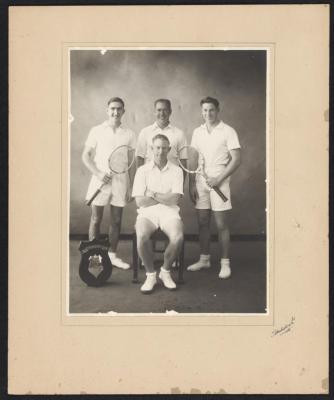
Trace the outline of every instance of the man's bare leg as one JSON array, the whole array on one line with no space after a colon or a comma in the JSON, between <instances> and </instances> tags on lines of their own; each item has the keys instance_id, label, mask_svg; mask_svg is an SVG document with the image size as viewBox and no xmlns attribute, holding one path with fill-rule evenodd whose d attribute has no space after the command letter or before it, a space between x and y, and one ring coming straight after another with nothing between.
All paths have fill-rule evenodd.
<instances>
[{"instance_id":1,"label":"man's bare leg","mask_svg":"<svg viewBox=\"0 0 334 400\"><path fill-rule=\"evenodd\" d=\"M100 234L100 226L102 221L104 208L103 206L98 206L92 205L91 208L91 216L89 228L89 240L91 241L95 239L98 239Z\"/></svg>"},{"instance_id":2,"label":"man's bare leg","mask_svg":"<svg viewBox=\"0 0 334 400\"><path fill-rule=\"evenodd\" d=\"M210 268L210 238L211 234L210 231L210 227L211 209L197 209L197 217L199 229L200 258L197 262L187 267L187 271L197 271L203 268Z\"/></svg>"},{"instance_id":3,"label":"man's bare leg","mask_svg":"<svg viewBox=\"0 0 334 400\"><path fill-rule=\"evenodd\" d=\"M152 247L151 236L157 229L155 225L149 220L145 218L138 218L136 223L137 247L138 253L144 265L147 272L154 272L154 268L153 259L154 255Z\"/></svg>"},{"instance_id":4,"label":"man's bare leg","mask_svg":"<svg viewBox=\"0 0 334 400\"><path fill-rule=\"evenodd\" d=\"M221 267L219 275L220 278L224 279L228 278L231 274L230 261L229 257L230 243L230 233L228 223L229 211L214 211L213 213L217 228L218 234L218 239L220 251L221 259L220 261Z\"/></svg>"},{"instance_id":5,"label":"man's bare leg","mask_svg":"<svg viewBox=\"0 0 334 400\"><path fill-rule=\"evenodd\" d=\"M181 250L183 239L183 225L181 221L177 219L173 219L165 223L162 230L168 236L169 242L164 254L164 263L162 267L166 270L169 271L173 263L176 259Z\"/></svg>"}]
</instances>

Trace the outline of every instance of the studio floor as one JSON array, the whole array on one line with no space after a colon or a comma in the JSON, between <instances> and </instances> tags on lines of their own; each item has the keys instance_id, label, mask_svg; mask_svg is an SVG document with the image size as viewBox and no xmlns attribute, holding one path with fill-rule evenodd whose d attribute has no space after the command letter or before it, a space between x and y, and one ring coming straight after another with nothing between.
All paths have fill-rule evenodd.
<instances>
[{"instance_id":1,"label":"studio floor","mask_svg":"<svg viewBox=\"0 0 334 400\"><path fill-rule=\"evenodd\" d=\"M266 241L233 241L231 248L231 265L232 273L231 277L225 280L218 278L219 266L217 242L212 244L211 252L212 268L194 272L184 271L184 284L178 286L176 291L169 291L159 283L152 294L146 296L140 292L140 287L146 278L143 270L139 271L139 284L132 283L133 268L127 270L113 269L111 277L104 286L97 288L87 286L79 277L78 271L81 255L78 249L80 241L70 240L70 262L69 313L106 313L110 312L125 313L164 313L168 311L175 311L179 313L265 313L266 303ZM198 260L199 251L197 242L185 242L185 267ZM119 241L118 254L123 260L132 264L132 241ZM161 254L156 254L156 261L157 266L161 265ZM172 271L173 277L177 278L177 270Z\"/></svg>"}]
</instances>

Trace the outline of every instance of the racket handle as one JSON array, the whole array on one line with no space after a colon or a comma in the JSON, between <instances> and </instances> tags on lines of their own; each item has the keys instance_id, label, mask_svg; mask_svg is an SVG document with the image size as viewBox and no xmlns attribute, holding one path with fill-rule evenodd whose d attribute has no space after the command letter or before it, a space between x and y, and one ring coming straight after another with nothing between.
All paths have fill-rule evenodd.
<instances>
[{"instance_id":1,"label":"racket handle","mask_svg":"<svg viewBox=\"0 0 334 400\"><path fill-rule=\"evenodd\" d=\"M86 203L87 206L90 206L93 201L101 191L101 190L104 185L103 183L96 191L93 195Z\"/></svg>"},{"instance_id":2,"label":"racket handle","mask_svg":"<svg viewBox=\"0 0 334 400\"><path fill-rule=\"evenodd\" d=\"M221 198L224 202L228 201L228 199L220 190L217 186L213 186L212 188Z\"/></svg>"}]
</instances>

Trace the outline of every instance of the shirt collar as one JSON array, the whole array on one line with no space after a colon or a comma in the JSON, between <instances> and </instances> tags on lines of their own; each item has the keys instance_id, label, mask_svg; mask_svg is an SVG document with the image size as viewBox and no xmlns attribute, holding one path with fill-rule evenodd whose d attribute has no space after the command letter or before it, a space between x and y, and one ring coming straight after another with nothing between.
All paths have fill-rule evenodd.
<instances>
[{"instance_id":1,"label":"shirt collar","mask_svg":"<svg viewBox=\"0 0 334 400\"><path fill-rule=\"evenodd\" d=\"M158 125L156 121L153 123L153 128L154 130L159 129L163 131L166 129L171 129L171 125L169 121L169 123L165 128L161 129Z\"/></svg>"},{"instance_id":2,"label":"shirt collar","mask_svg":"<svg viewBox=\"0 0 334 400\"><path fill-rule=\"evenodd\" d=\"M220 122L216 125L214 129L222 129L224 127L224 123L221 119ZM203 129L205 129L207 132L207 128L205 123L201 125Z\"/></svg>"},{"instance_id":3,"label":"shirt collar","mask_svg":"<svg viewBox=\"0 0 334 400\"><path fill-rule=\"evenodd\" d=\"M111 127L108 120L106 120L103 124L105 127L110 128L111 128ZM120 129L122 129L122 124L120 124L116 129L115 133L116 132Z\"/></svg>"},{"instance_id":4,"label":"shirt collar","mask_svg":"<svg viewBox=\"0 0 334 400\"><path fill-rule=\"evenodd\" d=\"M158 168L154 162L154 160L152 160L148 162L148 165L149 169L154 169L155 167L159 169L161 171L164 171L170 168L170 162L168 159L167 162L163 169L161 170Z\"/></svg>"}]
</instances>

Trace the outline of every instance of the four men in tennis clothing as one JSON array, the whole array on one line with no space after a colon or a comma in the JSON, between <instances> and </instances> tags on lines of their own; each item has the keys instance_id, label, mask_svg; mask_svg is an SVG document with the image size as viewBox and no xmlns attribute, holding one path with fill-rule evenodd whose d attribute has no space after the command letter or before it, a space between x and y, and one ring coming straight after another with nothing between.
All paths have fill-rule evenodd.
<instances>
[{"instance_id":1,"label":"four men in tennis clothing","mask_svg":"<svg viewBox=\"0 0 334 400\"><path fill-rule=\"evenodd\" d=\"M153 254L150 238L153 232L159 228L169 237L169 243L164 254L164 260L158 276L166 288L175 290L176 286L170 275L170 269L173 262L177 257L183 241L183 226L180 218L178 203L183 194L184 180L183 171L178 165L178 160L185 166L187 157L186 151L180 154L180 150L186 143L185 135L181 130L171 125L169 119L172 111L170 101L166 99L159 99L154 102L156 120L154 124L145 128L140 132L136 149L137 169L132 192L138 207L136 226L138 252L145 266L147 278L140 290L144 293L152 292L157 282L157 277L153 264ZM221 258L220 278L230 277L228 212L232 207L230 197L230 178L240 164L240 146L237 134L234 129L219 119L219 103L215 98L207 97L200 102L204 124L194 130L191 145L203 154L206 177L189 174L189 193L191 201L195 204L199 229L200 258L196 263L188 267L188 272L210 267L210 218L212 213L217 226ZM82 160L93 175L87 194L88 199L102 182L107 182L103 190L92 203L92 213L89 230L89 240L98 237L104 206L110 204L111 214L109 235L110 239L110 250L109 255L114 266L126 269L130 266L115 256L119 235L123 208L130 199L133 173L110 177L107 160L113 149L122 144L135 147L135 134L121 125L121 119L124 112L124 102L119 98L112 98L108 103L108 121L92 129L86 142ZM229 200L225 203L211 187L217 186Z\"/></svg>"}]
</instances>

